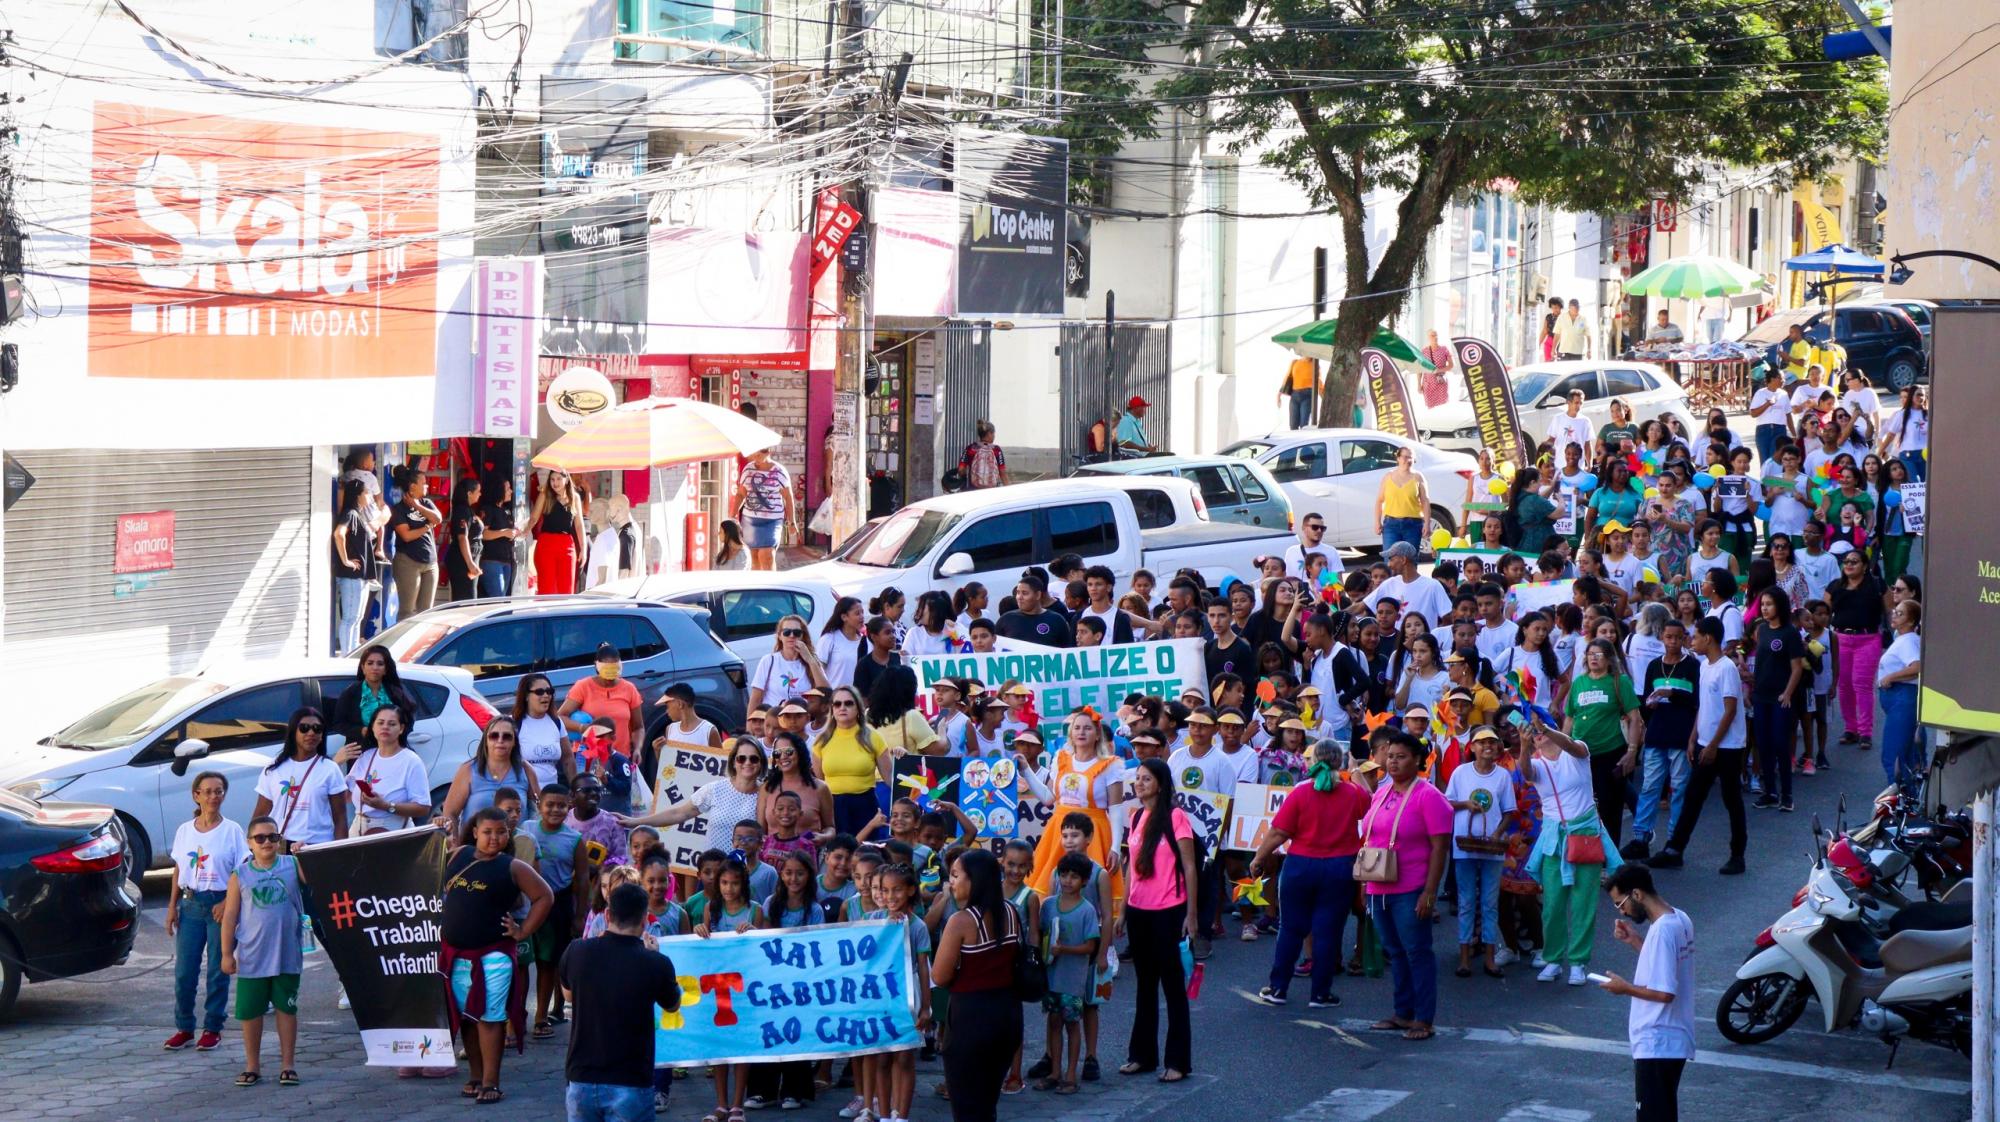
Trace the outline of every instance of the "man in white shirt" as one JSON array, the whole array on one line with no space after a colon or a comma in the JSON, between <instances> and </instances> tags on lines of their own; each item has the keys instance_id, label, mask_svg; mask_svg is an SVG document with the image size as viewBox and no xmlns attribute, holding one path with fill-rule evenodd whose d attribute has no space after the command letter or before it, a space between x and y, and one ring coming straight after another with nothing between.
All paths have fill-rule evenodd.
<instances>
[{"instance_id":1,"label":"man in white shirt","mask_svg":"<svg viewBox=\"0 0 2000 1122\"><path fill-rule=\"evenodd\" d=\"M1804 549L1794 551L1794 562L1804 577L1810 599L1824 599L1827 589L1840 574L1840 564L1838 556L1824 549L1825 524L1817 519L1810 519L1800 535Z\"/></svg>"},{"instance_id":2,"label":"man in white shirt","mask_svg":"<svg viewBox=\"0 0 2000 1122\"><path fill-rule=\"evenodd\" d=\"M1306 578L1305 559L1310 554L1320 554L1324 559L1329 569L1338 573L1340 568L1337 550L1322 544L1326 526L1323 518L1319 513L1309 512L1299 520L1298 541L1286 549L1285 558L1287 575L1296 579Z\"/></svg>"},{"instance_id":3,"label":"man in white shirt","mask_svg":"<svg viewBox=\"0 0 2000 1122\"><path fill-rule=\"evenodd\" d=\"M1602 988L1609 993L1631 998L1627 1035L1634 1062L1635 1100L1640 1121L1678 1118L1677 1089L1685 1066L1695 1053L1695 1015L1694 934L1691 918L1658 895L1649 867L1637 863L1622 865L1607 879L1607 893L1621 917L1614 923L1613 936L1640 953L1631 981L1607 971ZM1633 925L1648 925L1643 940Z\"/></svg>"},{"instance_id":4,"label":"man in white shirt","mask_svg":"<svg viewBox=\"0 0 2000 1122\"><path fill-rule=\"evenodd\" d=\"M1782 387L1782 373L1774 369L1766 372L1764 384L1752 397L1748 413L1756 420L1755 439L1760 466L1776 464L1776 451L1784 442L1790 430L1791 400Z\"/></svg>"},{"instance_id":5,"label":"man in white shirt","mask_svg":"<svg viewBox=\"0 0 2000 1122\"><path fill-rule=\"evenodd\" d=\"M1383 555L1393 575L1374 586L1363 602L1371 611L1378 600L1385 596L1393 597L1404 612L1415 611L1422 615L1428 625L1438 625L1452 613L1452 598L1440 582L1419 572L1415 563L1416 551L1408 542L1395 542Z\"/></svg>"},{"instance_id":6,"label":"man in white shirt","mask_svg":"<svg viewBox=\"0 0 2000 1122\"><path fill-rule=\"evenodd\" d=\"M1729 298L1725 296L1711 296L1703 299L1699 305L1699 318L1704 327L1706 341L1711 343L1721 341L1724 335L1730 308Z\"/></svg>"},{"instance_id":7,"label":"man in white shirt","mask_svg":"<svg viewBox=\"0 0 2000 1122\"><path fill-rule=\"evenodd\" d=\"M1746 837L1741 788L1747 725L1740 669L1724 652L1722 622L1712 616L1697 620L1692 646L1700 661L1696 721L1692 746L1695 767L1681 816L1664 848L1647 861L1654 868L1679 868L1711 787L1720 784L1730 832L1730 858L1718 871L1723 875L1743 874Z\"/></svg>"},{"instance_id":8,"label":"man in white shirt","mask_svg":"<svg viewBox=\"0 0 2000 1122\"><path fill-rule=\"evenodd\" d=\"M1475 594L1480 629L1475 642L1478 652L1491 664L1497 666L1510 654L1517 640L1520 628L1505 616L1505 594L1498 584L1487 583L1478 587Z\"/></svg>"},{"instance_id":9,"label":"man in white shirt","mask_svg":"<svg viewBox=\"0 0 2000 1122\"><path fill-rule=\"evenodd\" d=\"M1581 389L1573 389L1568 394L1564 413L1557 415L1551 423L1548 433L1557 462L1563 462L1566 445L1574 444L1580 448L1583 462L1590 463L1594 461L1594 449L1595 430L1589 419L1579 415L1586 397Z\"/></svg>"},{"instance_id":10,"label":"man in white shirt","mask_svg":"<svg viewBox=\"0 0 2000 1122\"><path fill-rule=\"evenodd\" d=\"M1824 391L1825 373L1821 365L1814 363L1807 366L1804 380L1793 387L1790 398L1790 411L1793 433L1802 442L1805 438L1803 423L1805 415L1814 409L1820 395Z\"/></svg>"},{"instance_id":11,"label":"man in white shirt","mask_svg":"<svg viewBox=\"0 0 2000 1122\"><path fill-rule=\"evenodd\" d=\"M1580 300L1571 299L1565 314L1558 318L1555 330L1557 358L1563 360L1576 360L1588 357L1590 348L1590 336L1588 324L1581 316Z\"/></svg>"}]
</instances>

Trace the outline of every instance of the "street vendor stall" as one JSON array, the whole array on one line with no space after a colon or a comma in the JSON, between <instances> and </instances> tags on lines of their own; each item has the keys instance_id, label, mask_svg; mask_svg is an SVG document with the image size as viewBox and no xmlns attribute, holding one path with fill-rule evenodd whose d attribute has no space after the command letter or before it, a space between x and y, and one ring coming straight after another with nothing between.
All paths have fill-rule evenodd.
<instances>
[{"instance_id":1,"label":"street vendor stall","mask_svg":"<svg viewBox=\"0 0 2000 1122\"><path fill-rule=\"evenodd\" d=\"M1759 349L1730 342L1693 344L1680 340L1641 343L1626 353L1625 358L1665 366L1668 375L1688 389L1691 406L1740 408L1746 405L1751 388L1751 370L1763 358ZM1683 299L1741 295L1763 289L1763 276L1726 258L1704 255L1692 255L1666 260L1627 279L1624 288L1628 295Z\"/></svg>"}]
</instances>

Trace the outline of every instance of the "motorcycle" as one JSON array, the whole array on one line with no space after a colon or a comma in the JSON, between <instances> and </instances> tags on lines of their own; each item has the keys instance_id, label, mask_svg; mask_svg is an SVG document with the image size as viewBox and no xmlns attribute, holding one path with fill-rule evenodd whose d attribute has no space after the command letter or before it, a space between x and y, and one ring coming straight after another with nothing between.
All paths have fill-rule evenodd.
<instances>
[{"instance_id":1,"label":"motorcycle","mask_svg":"<svg viewBox=\"0 0 2000 1122\"><path fill-rule=\"evenodd\" d=\"M1880 967L1864 965L1864 953L1875 938L1864 921L1864 892L1854 886L1840 866L1828 861L1820 824L1815 817L1812 872L1799 902L1759 936L1715 1010L1717 1027L1728 1040L1743 1044L1767 1043L1797 1023L1809 1000L1819 1003L1825 1032L1854 1028L1879 1036L1890 1048L1889 1064L1905 1037L1956 1049L1969 1058L1972 1045L1971 926L1939 931L1905 930L1890 935L1874 948Z\"/></svg>"}]
</instances>

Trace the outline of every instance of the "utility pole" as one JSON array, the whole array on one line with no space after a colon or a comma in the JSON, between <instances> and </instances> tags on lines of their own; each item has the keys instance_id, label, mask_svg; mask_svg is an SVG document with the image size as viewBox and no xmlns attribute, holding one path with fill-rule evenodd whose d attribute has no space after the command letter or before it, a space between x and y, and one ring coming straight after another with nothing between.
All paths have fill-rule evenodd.
<instances>
[{"instance_id":1,"label":"utility pole","mask_svg":"<svg viewBox=\"0 0 2000 1122\"><path fill-rule=\"evenodd\" d=\"M874 327L872 282L875 226L867 182L873 153L867 150L862 166L841 189L842 199L862 215L857 237L862 238L860 269L849 270L842 261L839 329L833 391L832 436L829 442L828 482L832 508L831 542L837 547L864 525L866 509L864 391ZM839 82L856 79L864 67L866 25L865 0L841 0Z\"/></svg>"}]
</instances>

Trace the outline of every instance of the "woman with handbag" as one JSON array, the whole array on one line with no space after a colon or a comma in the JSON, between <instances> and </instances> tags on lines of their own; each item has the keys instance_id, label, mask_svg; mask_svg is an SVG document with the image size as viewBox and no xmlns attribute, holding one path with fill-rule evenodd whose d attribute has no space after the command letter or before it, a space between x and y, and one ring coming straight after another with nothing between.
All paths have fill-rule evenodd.
<instances>
[{"instance_id":1,"label":"woman with handbag","mask_svg":"<svg viewBox=\"0 0 2000 1122\"><path fill-rule=\"evenodd\" d=\"M1311 761L1306 780L1290 789L1248 868L1251 878L1262 878L1278 845L1291 843L1278 882L1280 927L1269 983L1257 995L1265 1004L1285 1005L1288 986L1307 935L1320 950L1313 958L1309 1008L1328 1008L1340 1005L1330 986L1341 965L1339 952L1354 893L1353 864L1359 845L1359 824L1370 800L1367 793L1338 774L1346 753L1340 742L1324 738L1309 749Z\"/></svg>"},{"instance_id":2,"label":"woman with handbag","mask_svg":"<svg viewBox=\"0 0 2000 1122\"><path fill-rule=\"evenodd\" d=\"M1601 875L1623 863L1615 846L1607 844L1593 795L1589 744L1547 726L1537 715L1529 727L1534 749L1522 763L1547 815L1528 862L1542 888L1542 909L1545 965L1536 980L1551 983L1568 971L1568 985L1581 986L1588 982L1587 968L1593 949L1598 887Z\"/></svg>"},{"instance_id":3,"label":"woman with handbag","mask_svg":"<svg viewBox=\"0 0 2000 1122\"><path fill-rule=\"evenodd\" d=\"M1164 994L1168 1020L1160 1082L1181 1082L1191 1069L1191 1028L1181 945L1196 935L1199 870L1192 827L1184 812L1174 805L1175 781L1166 764L1157 758L1142 761L1131 775L1139 808L1131 823L1130 836L1133 840L1126 853L1128 895L1120 923L1126 935L1136 976L1135 1012L1126 1061L1118 1071L1128 1076L1155 1071L1160 1065L1158 990Z\"/></svg>"},{"instance_id":4,"label":"woman with handbag","mask_svg":"<svg viewBox=\"0 0 2000 1122\"><path fill-rule=\"evenodd\" d=\"M994 1122L1003 1080L1022 1044L1024 991L1046 988L1046 976L1033 959L1026 959L1023 916L1006 899L998 859L988 850L973 847L952 865L948 889L959 910L943 923L932 964L932 982L952 993L940 1041L953 1122Z\"/></svg>"},{"instance_id":5,"label":"woman with handbag","mask_svg":"<svg viewBox=\"0 0 2000 1122\"><path fill-rule=\"evenodd\" d=\"M1414 736L1399 732L1390 737L1382 754L1386 774L1361 825L1362 844L1353 863L1354 879L1365 884L1371 918L1392 971L1395 1013L1370 1027L1380 1031L1401 1031L1406 1040L1420 1041L1432 1038L1436 1004L1436 962L1432 947L1432 919L1435 914L1437 890L1447 867L1454 815L1442 792L1421 777L1430 748Z\"/></svg>"}]
</instances>

